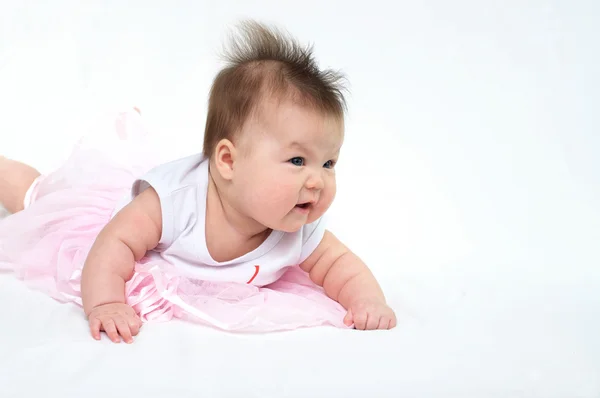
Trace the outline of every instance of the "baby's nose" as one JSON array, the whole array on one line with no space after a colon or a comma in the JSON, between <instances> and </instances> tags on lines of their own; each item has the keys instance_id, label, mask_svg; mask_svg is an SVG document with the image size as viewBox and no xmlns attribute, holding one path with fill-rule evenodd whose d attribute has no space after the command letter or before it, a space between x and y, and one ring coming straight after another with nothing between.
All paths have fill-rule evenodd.
<instances>
[{"instance_id":1,"label":"baby's nose","mask_svg":"<svg viewBox=\"0 0 600 398\"><path fill-rule=\"evenodd\" d=\"M323 178L319 175L321 174L315 174L313 175L307 179L306 183L306 187L309 189L315 190L319 190L323 189L324 185L324 183Z\"/></svg>"}]
</instances>

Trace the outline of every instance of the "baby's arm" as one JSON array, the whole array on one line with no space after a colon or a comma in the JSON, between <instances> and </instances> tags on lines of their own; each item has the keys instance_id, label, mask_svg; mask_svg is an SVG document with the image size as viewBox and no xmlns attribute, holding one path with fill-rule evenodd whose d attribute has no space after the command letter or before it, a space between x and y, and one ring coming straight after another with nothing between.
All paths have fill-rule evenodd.
<instances>
[{"instance_id":1,"label":"baby's arm","mask_svg":"<svg viewBox=\"0 0 600 398\"><path fill-rule=\"evenodd\" d=\"M129 329L136 329L136 324L131 324L135 318L135 323L140 322L131 308L125 305L125 283L132 277L135 263L143 257L147 251L157 247L161 234L162 218L159 198L153 188L147 188L118 213L101 231L90 251L83 268L81 289L84 310L89 319L93 337L98 339L100 327L104 329L113 341L120 341L118 333L128 342L132 340ZM125 320L129 321L131 325L121 324ZM118 319L111 315L120 315ZM108 322L108 329L104 322Z\"/></svg>"},{"instance_id":2,"label":"baby's arm","mask_svg":"<svg viewBox=\"0 0 600 398\"><path fill-rule=\"evenodd\" d=\"M353 323L357 329L389 329L396 326L396 318L394 312L388 307L383 293L378 283L368 267L330 232L326 231L322 240L317 248L300 266L304 271L309 273L311 280L324 288L326 294L331 298L339 302L348 312L344 320L349 325Z\"/></svg>"}]
</instances>

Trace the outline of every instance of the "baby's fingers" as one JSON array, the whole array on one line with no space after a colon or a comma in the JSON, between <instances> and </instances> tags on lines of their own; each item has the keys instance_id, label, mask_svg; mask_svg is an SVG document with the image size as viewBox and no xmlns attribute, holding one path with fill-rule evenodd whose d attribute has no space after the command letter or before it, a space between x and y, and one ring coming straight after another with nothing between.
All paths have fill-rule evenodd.
<instances>
[{"instance_id":1,"label":"baby's fingers","mask_svg":"<svg viewBox=\"0 0 600 398\"><path fill-rule=\"evenodd\" d=\"M397 325L397 321L396 316L392 316L392 318L390 320L388 329L392 329L396 327Z\"/></svg>"},{"instance_id":2,"label":"baby's fingers","mask_svg":"<svg viewBox=\"0 0 600 398\"><path fill-rule=\"evenodd\" d=\"M379 321L379 325L378 323L377 329L384 330L390 329L391 320L389 317L383 316Z\"/></svg>"},{"instance_id":3,"label":"baby's fingers","mask_svg":"<svg viewBox=\"0 0 600 398\"><path fill-rule=\"evenodd\" d=\"M368 315L366 311L361 311L355 314L354 315L354 321L355 329L362 330L366 330L367 327Z\"/></svg>"},{"instance_id":4,"label":"baby's fingers","mask_svg":"<svg viewBox=\"0 0 600 398\"><path fill-rule=\"evenodd\" d=\"M353 316L351 308L347 313L343 320L343 323L347 326L351 326L353 322Z\"/></svg>"},{"instance_id":5,"label":"baby's fingers","mask_svg":"<svg viewBox=\"0 0 600 398\"><path fill-rule=\"evenodd\" d=\"M132 336L136 336L138 334L142 324L141 320L138 317L128 318L128 323Z\"/></svg>"},{"instance_id":6,"label":"baby's fingers","mask_svg":"<svg viewBox=\"0 0 600 398\"><path fill-rule=\"evenodd\" d=\"M96 318L93 318L89 320L90 331L92 336L95 340L100 340L100 332L102 324L101 321Z\"/></svg>"},{"instance_id":7,"label":"baby's fingers","mask_svg":"<svg viewBox=\"0 0 600 398\"><path fill-rule=\"evenodd\" d=\"M121 318L116 318L115 323L119 333L125 342L129 344L133 342L133 340L130 328L128 323L125 319Z\"/></svg>"},{"instance_id":8,"label":"baby's fingers","mask_svg":"<svg viewBox=\"0 0 600 398\"><path fill-rule=\"evenodd\" d=\"M367 317L366 330L373 330L377 329L380 321L380 316L376 314L370 313L372 314L367 314Z\"/></svg>"},{"instance_id":9,"label":"baby's fingers","mask_svg":"<svg viewBox=\"0 0 600 398\"><path fill-rule=\"evenodd\" d=\"M119 343L121 342L121 338L119 337L119 333L117 332L117 328L113 320L111 319L107 319L103 321L103 326L104 330L110 339L115 343Z\"/></svg>"}]
</instances>

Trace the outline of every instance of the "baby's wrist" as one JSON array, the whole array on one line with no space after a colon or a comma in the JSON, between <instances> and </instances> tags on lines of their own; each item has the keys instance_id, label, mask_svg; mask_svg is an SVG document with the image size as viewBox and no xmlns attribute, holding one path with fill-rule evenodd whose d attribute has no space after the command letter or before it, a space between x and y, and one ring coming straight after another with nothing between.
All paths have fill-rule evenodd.
<instances>
[{"instance_id":1,"label":"baby's wrist","mask_svg":"<svg viewBox=\"0 0 600 398\"><path fill-rule=\"evenodd\" d=\"M386 300L384 296L378 292L371 292L369 293L362 294L358 296L357 296L351 301L350 306L352 306L358 304L369 303L386 304Z\"/></svg>"},{"instance_id":2,"label":"baby's wrist","mask_svg":"<svg viewBox=\"0 0 600 398\"><path fill-rule=\"evenodd\" d=\"M107 302L102 302L94 305L89 308L89 310L85 311L87 317L88 315L88 318L90 314L95 311L95 310L108 305L117 304L125 304L124 302L120 301L105 301Z\"/></svg>"}]
</instances>

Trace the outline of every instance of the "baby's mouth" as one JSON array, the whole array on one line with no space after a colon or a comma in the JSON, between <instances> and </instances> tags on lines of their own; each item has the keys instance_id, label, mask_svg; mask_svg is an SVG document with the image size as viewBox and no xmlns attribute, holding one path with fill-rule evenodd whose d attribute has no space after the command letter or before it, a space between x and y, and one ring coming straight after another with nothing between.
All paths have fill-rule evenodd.
<instances>
[{"instance_id":1,"label":"baby's mouth","mask_svg":"<svg viewBox=\"0 0 600 398\"><path fill-rule=\"evenodd\" d=\"M305 209L309 209L311 205L311 203L304 203L296 205L297 208Z\"/></svg>"}]
</instances>

